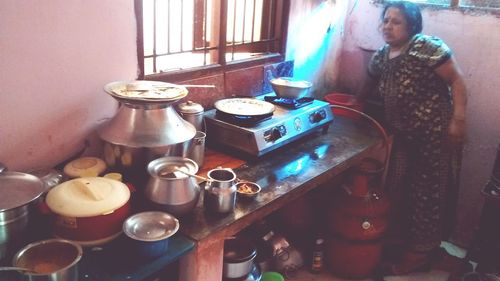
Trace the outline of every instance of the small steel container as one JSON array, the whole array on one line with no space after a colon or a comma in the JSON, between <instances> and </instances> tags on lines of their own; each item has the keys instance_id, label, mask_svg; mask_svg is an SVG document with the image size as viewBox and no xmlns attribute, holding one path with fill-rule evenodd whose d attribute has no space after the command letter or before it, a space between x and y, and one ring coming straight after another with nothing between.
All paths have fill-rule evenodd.
<instances>
[{"instance_id":1,"label":"small steel container","mask_svg":"<svg viewBox=\"0 0 500 281\"><path fill-rule=\"evenodd\" d=\"M173 236L179 229L179 221L174 217L168 213L157 211L149 211L147 212L141 212L129 217L123 224L123 231L129 239L130 237L133 253L145 258L154 258L163 255L168 251L169 237Z\"/></svg>"},{"instance_id":2,"label":"small steel container","mask_svg":"<svg viewBox=\"0 0 500 281\"><path fill-rule=\"evenodd\" d=\"M187 102L179 104L177 107L177 110L181 117L190 123L195 127L197 131L204 131L204 128L205 129L203 116L204 110L203 106L197 103L191 101L187 101Z\"/></svg>"},{"instance_id":3,"label":"small steel container","mask_svg":"<svg viewBox=\"0 0 500 281\"><path fill-rule=\"evenodd\" d=\"M204 202L205 208L212 212L219 213L226 213L231 212L235 209L236 195L236 175L232 169L219 167L206 172L209 180L205 183Z\"/></svg>"}]
</instances>

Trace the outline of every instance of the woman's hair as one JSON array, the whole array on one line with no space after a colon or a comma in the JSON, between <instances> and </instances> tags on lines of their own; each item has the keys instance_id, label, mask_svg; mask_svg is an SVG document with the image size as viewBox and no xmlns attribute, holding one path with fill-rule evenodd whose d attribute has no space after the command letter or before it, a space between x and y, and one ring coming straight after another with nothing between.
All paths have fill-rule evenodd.
<instances>
[{"instance_id":1,"label":"woman's hair","mask_svg":"<svg viewBox=\"0 0 500 281\"><path fill-rule=\"evenodd\" d=\"M414 3L406 1L390 1L385 4L383 11L381 16L383 21L386 12L388 8L395 8L399 9L404 16L407 22L407 30L410 36L420 33L422 30L422 16L418 5Z\"/></svg>"}]
</instances>

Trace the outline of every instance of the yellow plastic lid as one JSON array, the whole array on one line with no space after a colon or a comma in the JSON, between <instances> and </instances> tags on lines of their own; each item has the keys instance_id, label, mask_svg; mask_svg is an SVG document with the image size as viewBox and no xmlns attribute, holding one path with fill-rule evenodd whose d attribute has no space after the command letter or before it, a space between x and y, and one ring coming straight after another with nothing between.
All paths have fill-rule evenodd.
<instances>
[{"instance_id":1,"label":"yellow plastic lid","mask_svg":"<svg viewBox=\"0 0 500 281\"><path fill-rule=\"evenodd\" d=\"M63 172L69 177L73 178L84 177L95 177L101 174L105 171L107 167L105 162L101 159L96 157L82 157L72 161L65 165Z\"/></svg>"},{"instance_id":2,"label":"yellow plastic lid","mask_svg":"<svg viewBox=\"0 0 500 281\"><path fill-rule=\"evenodd\" d=\"M67 181L51 189L46 196L46 202L48 206L54 213L69 217L88 217L102 215L109 213L119 208L127 203L130 197L130 192L127 186L123 183L119 181L102 177L84 177Z\"/></svg>"}]
</instances>

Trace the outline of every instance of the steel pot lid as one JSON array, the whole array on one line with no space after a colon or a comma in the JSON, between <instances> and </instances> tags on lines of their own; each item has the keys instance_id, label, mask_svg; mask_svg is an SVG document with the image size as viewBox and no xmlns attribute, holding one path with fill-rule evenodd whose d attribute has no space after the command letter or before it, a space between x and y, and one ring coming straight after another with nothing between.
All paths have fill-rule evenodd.
<instances>
[{"instance_id":1,"label":"steel pot lid","mask_svg":"<svg viewBox=\"0 0 500 281\"><path fill-rule=\"evenodd\" d=\"M103 215L110 213L119 208L127 203L130 197L130 191L124 183L112 179L101 177L83 177L64 182L51 189L48 193L46 198L46 202L48 206L54 213L69 217L89 217Z\"/></svg>"},{"instance_id":2,"label":"steel pot lid","mask_svg":"<svg viewBox=\"0 0 500 281\"><path fill-rule=\"evenodd\" d=\"M275 110L275 106L271 103L264 101L252 98L231 98L219 100L214 103L214 107L218 110L224 113L233 115L244 116L256 116L272 114Z\"/></svg>"},{"instance_id":3,"label":"steel pot lid","mask_svg":"<svg viewBox=\"0 0 500 281\"><path fill-rule=\"evenodd\" d=\"M123 224L123 231L130 238L141 241L157 241L165 239L175 234L179 228L179 221L173 216L165 212L155 211L149 211L147 212L143 212L130 216Z\"/></svg>"},{"instance_id":4,"label":"steel pot lid","mask_svg":"<svg viewBox=\"0 0 500 281\"><path fill-rule=\"evenodd\" d=\"M184 102L186 103L181 103L178 105L177 106L178 111L182 113L193 114L200 114L204 112L204 109L202 105L189 100L190 101Z\"/></svg>"},{"instance_id":5,"label":"steel pot lid","mask_svg":"<svg viewBox=\"0 0 500 281\"><path fill-rule=\"evenodd\" d=\"M160 177L167 180L172 179L183 178L190 177L183 173L175 170L176 168L184 171L190 174L196 174L198 171L198 165L192 160L188 158L178 157L173 156L169 157L162 157L154 160L149 163L147 168L150 175L156 177Z\"/></svg>"},{"instance_id":6,"label":"steel pot lid","mask_svg":"<svg viewBox=\"0 0 500 281\"><path fill-rule=\"evenodd\" d=\"M24 173L7 171L0 174L0 211L4 211L25 205L35 200L41 196L45 189L44 183L36 176Z\"/></svg>"},{"instance_id":7,"label":"steel pot lid","mask_svg":"<svg viewBox=\"0 0 500 281\"><path fill-rule=\"evenodd\" d=\"M104 90L113 97L121 100L135 102L133 101L144 102L169 102L176 101L184 97L188 94L188 90L182 86L164 82L158 81L136 80L138 81L122 81L112 82L105 85Z\"/></svg>"}]
</instances>

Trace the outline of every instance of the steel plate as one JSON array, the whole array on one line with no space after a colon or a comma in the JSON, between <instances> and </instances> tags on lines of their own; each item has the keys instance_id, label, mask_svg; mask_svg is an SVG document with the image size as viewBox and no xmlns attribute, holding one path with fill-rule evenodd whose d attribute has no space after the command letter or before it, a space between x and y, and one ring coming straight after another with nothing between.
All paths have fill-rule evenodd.
<instances>
[{"instance_id":1,"label":"steel plate","mask_svg":"<svg viewBox=\"0 0 500 281\"><path fill-rule=\"evenodd\" d=\"M219 100L215 102L214 107L218 110L225 113L234 115L243 116L254 116L265 115L273 113L276 107L271 103L264 101L252 98L231 98L229 99L225 99Z\"/></svg>"},{"instance_id":2,"label":"steel plate","mask_svg":"<svg viewBox=\"0 0 500 281\"><path fill-rule=\"evenodd\" d=\"M184 87L179 85L157 81L142 81L122 81L112 82L105 85L104 89L107 93L116 98L122 100L150 102L166 102L175 101L187 96L188 90Z\"/></svg>"}]
</instances>

